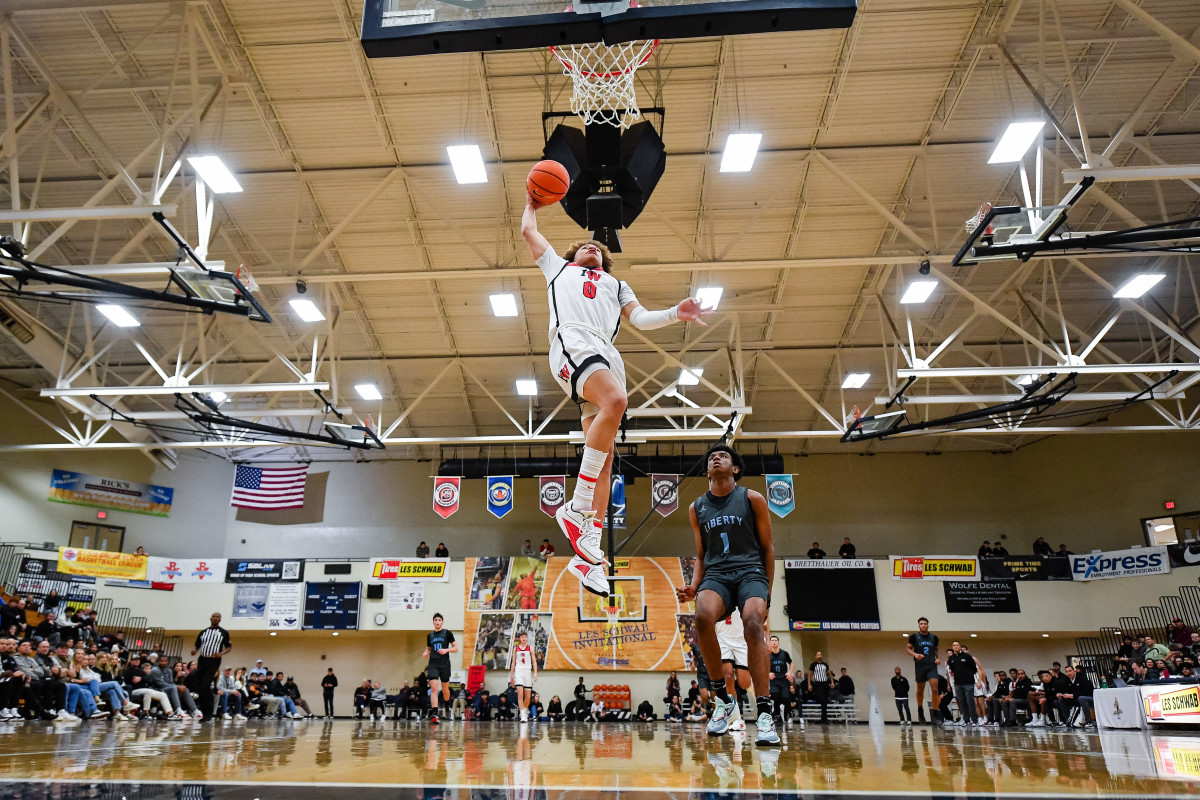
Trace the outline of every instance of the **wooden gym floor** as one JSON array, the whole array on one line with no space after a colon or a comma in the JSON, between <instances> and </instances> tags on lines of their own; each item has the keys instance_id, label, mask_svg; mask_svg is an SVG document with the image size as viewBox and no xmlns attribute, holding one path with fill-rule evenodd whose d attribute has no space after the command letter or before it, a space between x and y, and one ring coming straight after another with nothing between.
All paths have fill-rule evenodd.
<instances>
[{"instance_id":1,"label":"wooden gym floor","mask_svg":"<svg viewBox=\"0 0 1200 800\"><path fill-rule=\"evenodd\" d=\"M172 797L242 800L341 798L360 800L419 798L591 798L625 796L655 800L710 797L730 793L818 796L919 797L1162 797L1200 794L1200 734L1181 733L962 730L834 725L787 728L784 748L772 751L753 746L753 731L710 739L702 726L628 723L588 724L444 723L435 729L421 723L347 720L271 721L203 723L156 723L0 724L0 800L33 798Z\"/></svg>"}]
</instances>

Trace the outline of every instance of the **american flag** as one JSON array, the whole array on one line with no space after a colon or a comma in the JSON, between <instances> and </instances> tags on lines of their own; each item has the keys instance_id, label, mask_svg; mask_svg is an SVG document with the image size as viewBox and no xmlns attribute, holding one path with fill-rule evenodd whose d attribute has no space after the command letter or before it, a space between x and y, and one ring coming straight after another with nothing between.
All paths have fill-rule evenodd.
<instances>
[{"instance_id":1,"label":"american flag","mask_svg":"<svg viewBox=\"0 0 1200 800\"><path fill-rule=\"evenodd\" d=\"M302 508L304 503L304 492L308 465L283 468L261 468L244 465L237 465L231 501L232 507L273 510Z\"/></svg>"}]
</instances>

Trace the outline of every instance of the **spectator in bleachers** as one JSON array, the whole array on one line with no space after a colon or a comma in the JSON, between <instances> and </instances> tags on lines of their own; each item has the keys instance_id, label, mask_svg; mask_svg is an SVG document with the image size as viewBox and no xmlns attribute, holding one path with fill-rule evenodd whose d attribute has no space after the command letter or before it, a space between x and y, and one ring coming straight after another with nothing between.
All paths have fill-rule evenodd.
<instances>
[{"instance_id":1,"label":"spectator in bleachers","mask_svg":"<svg viewBox=\"0 0 1200 800\"><path fill-rule=\"evenodd\" d=\"M548 704L547 709L547 716L550 721L562 721L565 715L562 707L561 700L558 695L555 695Z\"/></svg>"},{"instance_id":2,"label":"spectator in bleachers","mask_svg":"<svg viewBox=\"0 0 1200 800\"><path fill-rule=\"evenodd\" d=\"M454 694L449 714L449 719L454 720L456 717L461 720L465 719L468 695L465 685L461 685Z\"/></svg>"},{"instance_id":3,"label":"spectator in bleachers","mask_svg":"<svg viewBox=\"0 0 1200 800\"><path fill-rule=\"evenodd\" d=\"M296 718L296 705L285 689L284 682L284 674L281 670L270 680L266 682L265 692L268 697L276 697L281 699L284 717L290 719ZM375 699L375 688L379 686L378 681L373 685L371 700ZM386 700L386 691L383 699Z\"/></svg>"},{"instance_id":4,"label":"spectator in bleachers","mask_svg":"<svg viewBox=\"0 0 1200 800\"><path fill-rule=\"evenodd\" d=\"M508 698L505 694L501 694L498 699L498 702L495 708L495 719L502 721L510 721L514 717L512 704L508 702Z\"/></svg>"},{"instance_id":5,"label":"spectator in bleachers","mask_svg":"<svg viewBox=\"0 0 1200 800\"><path fill-rule=\"evenodd\" d=\"M356 718L361 719L364 711L369 705L371 689L371 682L366 679L355 689L353 700Z\"/></svg>"},{"instance_id":6,"label":"spectator in bleachers","mask_svg":"<svg viewBox=\"0 0 1200 800\"><path fill-rule=\"evenodd\" d=\"M1052 548L1045 540L1043 536L1039 536L1032 545L1033 554L1037 556L1046 557L1052 556L1054 553Z\"/></svg>"},{"instance_id":7,"label":"spectator in bleachers","mask_svg":"<svg viewBox=\"0 0 1200 800\"><path fill-rule=\"evenodd\" d=\"M169 658L164 655L160 657L152 652L148 658L148 662L151 666L149 672L149 681L151 688L166 694L171 704L173 716L182 719L186 719L190 716L199 719L201 717L190 694L185 691L181 693L173 679L173 673L169 665Z\"/></svg>"},{"instance_id":8,"label":"spectator in bleachers","mask_svg":"<svg viewBox=\"0 0 1200 800\"><path fill-rule=\"evenodd\" d=\"M288 676L283 686L286 695L292 702L294 707L300 707L305 713L306 717L311 718L315 716L307 703L302 697L299 689L292 676Z\"/></svg>"},{"instance_id":9,"label":"spectator in bleachers","mask_svg":"<svg viewBox=\"0 0 1200 800\"><path fill-rule=\"evenodd\" d=\"M130 702L127 694L118 682L110 680L102 681L100 673L95 670L96 656L77 651L73 664L76 682L88 691L94 701L102 697L106 700L111 715L118 721L125 721L129 719L125 712L136 710L136 705Z\"/></svg>"},{"instance_id":10,"label":"spectator in bleachers","mask_svg":"<svg viewBox=\"0 0 1200 800\"><path fill-rule=\"evenodd\" d=\"M852 559L856 558L856 547L851 541L849 537L845 537L842 545L839 550L839 556L844 559Z\"/></svg>"},{"instance_id":11,"label":"spectator in bleachers","mask_svg":"<svg viewBox=\"0 0 1200 800\"><path fill-rule=\"evenodd\" d=\"M427 558L430 552L428 546L425 541L422 540L419 544L416 549L416 558Z\"/></svg>"},{"instance_id":12,"label":"spectator in bleachers","mask_svg":"<svg viewBox=\"0 0 1200 800\"><path fill-rule=\"evenodd\" d=\"M542 544L539 546L538 556L541 560L545 561L554 556L555 550L549 539L544 539Z\"/></svg>"},{"instance_id":13,"label":"spectator in bleachers","mask_svg":"<svg viewBox=\"0 0 1200 800\"><path fill-rule=\"evenodd\" d=\"M812 543L812 547L807 553L807 559L821 559L825 558L826 554L821 548L820 550L819 542L815 541Z\"/></svg>"},{"instance_id":14,"label":"spectator in bleachers","mask_svg":"<svg viewBox=\"0 0 1200 800\"><path fill-rule=\"evenodd\" d=\"M680 684L676 672L673 670L667 680L666 687L666 694L664 698L665 702L669 703L672 697L676 697L680 695Z\"/></svg>"},{"instance_id":15,"label":"spectator in bleachers","mask_svg":"<svg viewBox=\"0 0 1200 800\"><path fill-rule=\"evenodd\" d=\"M1006 712L1005 724L1012 726L1018 725L1015 715L1020 708L1026 708L1031 716L1031 723L1035 710L1030 698L1032 691L1032 683L1023 669L1010 670L1010 678L1008 702L1003 705Z\"/></svg>"},{"instance_id":16,"label":"spectator in bleachers","mask_svg":"<svg viewBox=\"0 0 1200 800\"><path fill-rule=\"evenodd\" d=\"M994 679L992 691L985 698L985 708L986 718L985 725L998 728L1004 720L1003 707L1008 698L1009 680L1005 672L997 671L992 674Z\"/></svg>"},{"instance_id":17,"label":"spectator in bleachers","mask_svg":"<svg viewBox=\"0 0 1200 800\"><path fill-rule=\"evenodd\" d=\"M838 691L841 697L839 702L846 703L854 703L855 689L855 685L852 679L847 673L847 669L843 666L840 670L840 676L837 682Z\"/></svg>"},{"instance_id":18,"label":"spectator in bleachers","mask_svg":"<svg viewBox=\"0 0 1200 800\"><path fill-rule=\"evenodd\" d=\"M1174 626L1173 632L1169 638L1173 642L1183 647L1190 647L1192 643L1192 629L1177 616L1168 627Z\"/></svg>"},{"instance_id":19,"label":"spectator in bleachers","mask_svg":"<svg viewBox=\"0 0 1200 800\"><path fill-rule=\"evenodd\" d=\"M707 722L707 715L698 698L690 707L685 718L686 722Z\"/></svg>"},{"instance_id":20,"label":"spectator in bleachers","mask_svg":"<svg viewBox=\"0 0 1200 800\"><path fill-rule=\"evenodd\" d=\"M674 697L669 704L665 719L669 722L682 722L684 719L684 714L679 697Z\"/></svg>"},{"instance_id":21,"label":"spectator in bleachers","mask_svg":"<svg viewBox=\"0 0 1200 800\"><path fill-rule=\"evenodd\" d=\"M1159 660L1167 658L1170 653L1169 649L1164 645L1160 643L1156 643L1152 636L1146 635L1145 640L1146 648L1142 660L1152 659Z\"/></svg>"},{"instance_id":22,"label":"spectator in bleachers","mask_svg":"<svg viewBox=\"0 0 1200 800\"><path fill-rule=\"evenodd\" d=\"M985 540L977 552L977 558L989 558L993 557L993 551L989 541Z\"/></svg>"},{"instance_id":23,"label":"spectator in bleachers","mask_svg":"<svg viewBox=\"0 0 1200 800\"><path fill-rule=\"evenodd\" d=\"M251 679L266 675L267 671L264 666L262 659L258 659L255 666L249 670L248 677Z\"/></svg>"},{"instance_id":24,"label":"spectator in bleachers","mask_svg":"<svg viewBox=\"0 0 1200 800\"><path fill-rule=\"evenodd\" d=\"M1080 728L1092 725L1092 715L1094 688L1090 680L1082 670L1077 670L1071 666L1067 666L1064 671L1067 683L1064 691L1058 694L1058 707L1062 722Z\"/></svg>"},{"instance_id":25,"label":"spectator in bleachers","mask_svg":"<svg viewBox=\"0 0 1200 800\"><path fill-rule=\"evenodd\" d=\"M440 542L435 551L435 557L442 558L449 558L450 554L448 549L444 543L445 542Z\"/></svg>"},{"instance_id":26,"label":"spectator in bleachers","mask_svg":"<svg viewBox=\"0 0 1200 800\"><path fill-rule=\"evenodd\" d=\"M386 716L386 691L378 681L372 682L369 700L369 710L370 716L373 721L377 719L377 713L380 720ZM294 715L285 712L285 716L290 718Z\"/></svg>"},{"instance_id":27,"label":"spectator in bleachers","mask_svg":"<svg viewBox=\"0 0 1200 800\"><path fill-rule=\"evenodd\" d=\"M27 627L26 613L28 602L25 598L21 598L12 603L0 607L0 629L4 630L7 635L11 634L14 639L25 638ZM10 631L15 625L16 631Z\"/></svg>"},{"instance_id":28,"label":"spectator in bleachers","mask_svg":"<svg viewBox=\"0 0 1200 800\"><path fill-rule=\"evenodd\" d=\"M225 667L217 679L216 690L218 705L217 711L225 720L236 719L244 719L242 697L241 691L230 667Z\"/></svg>"},{"instance_id":29,"label":"spectator in bleachers","mask_svg":"<svg viewBox=\"0 0 1200 800\"><path fill-rule=\"evenodd\" d=\"M42 620L33 628L31 638L37 641L47 641L52 646L56 645L61 637L61 630L57 620L57 613L53 611L49 611Z\"/></svg>"},{"instance_id":30,"label":"spectator in bleachers","mask_svg":"<svg viewBox=\"0 0 1200 800\"><path fill-rule=\"evenodd\" d=\"M532 546L531 544L531 540L525 539L518 554L523 557L536 557L538 554Z\"/></svg>"},{"instance_id":31,"label":"spectator in bleachers","mask_svg":"<svg viewBox=\"0 0 1200 800\"><path fill-rule=\"evenodd\" d=\"M490 695L487 691L481 687L477 692L474 702L474 719L481 721L490 721L492 718L492 708Z\"/></svg>"},{"instance_id":32,"label":"spectator in bleachers","mask_svg":"<svg viewBox=\"0 0 1200 800\"><path fill-rule=\"evenodd\" d=\"M789 723L793 720L802 716L802 712L803 696L796 684L794 682L789 684L789 690L785 700L785 714L786 718Z\"/></svg>"},{"instance_id":33,"label":"spectator in bleachers","mask_svg":"<svg viewBox=\"0 0 1200 800\"><path fill-rule=\"evenodd\" d=\"M530 719L535 721L543 718L545 708L537 692L532 692L529 704L529 711Z\"/></svg>"},{"instance_id":34,"label":"spectator in bleachers","mask_svg":"<svg viewBox=\"0 0 1200 800\"><path fill-rule=\"evenodd\" d=\"M1074 553L1068 549L1065 544L1060 544L1059 548L1056 555L1060 557L1068 557L1074 555Z\"/></svg>"}]
</instances>

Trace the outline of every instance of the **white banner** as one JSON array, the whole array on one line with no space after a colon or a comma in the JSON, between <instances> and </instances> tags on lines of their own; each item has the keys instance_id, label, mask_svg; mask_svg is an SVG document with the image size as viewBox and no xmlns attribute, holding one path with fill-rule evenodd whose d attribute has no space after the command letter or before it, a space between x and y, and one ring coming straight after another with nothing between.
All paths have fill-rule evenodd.
<instances>
[{"instance_id":1,"label":"white banner","mask_svg":"<svg viewBox=\"0 0 1200 800\"><path fill-rule=\"evenodd\" d=\"M204 559L172 558L155 557L147 557L146 578L150 582L175 584L184 583L223 583L227 566L227 558Z\"/></svg>"},{"instance_id":2,"label":"white banner","mask_svg":"<svg viewBox=\"0 0 1200 800\"><path fill-rule=\"evenodd\" d=\"M785 559L785 568L792 569L855 569L874 568L874 559L851 559L829 558L827 559Z\"/></svg>"},{"instance_id":3,"label":"white banner","mask_svg":"<svg viewBox=\"0 0 1200 800\"><path fill-rule=\"evenodd\" d=\"M1166 573L1170 572L1170 564L1166 546L1155 546L1071 556L1071 579L1077 581L1085 581Z\"/></svg>"},{"instance_id":4,"label":"white banner","mask_svg":"<svg viewBox=\"0 0 1200 800\"><path fill-rule=\"evenodd\" d=\"M248 583L234 585L234 592L232 614L232 618L263 618L268 604L269 584L252 584Z\"/></svg>"},{"instance_id":5,"label":"white banner","mask_svg":"<svg viewBox=\"0 0 1200 800\"><path fill-rule=\"evenodd\" d=\"M301 628L302 616L302 604L304 596L304 586L296 583L275 583L270 585L269 597L267 611L267 625L269 629L297 630Z\"/></svg>"},{"instance_id":6,"label":"white banner","mask_svg":"<svg viewBox=\"0 0 1200 800\"><path fill-rule=\"evenodd\" d=\"M386 594L386 608L390 611L423 611L425 594L424 583L413 581L398 581L387 584Z\"/></svg>"}]
</instances>

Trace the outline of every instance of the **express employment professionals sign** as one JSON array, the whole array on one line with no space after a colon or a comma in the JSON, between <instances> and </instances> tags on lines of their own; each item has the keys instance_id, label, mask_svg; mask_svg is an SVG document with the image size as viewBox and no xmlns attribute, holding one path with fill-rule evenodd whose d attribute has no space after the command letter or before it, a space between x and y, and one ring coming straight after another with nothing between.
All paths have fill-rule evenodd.
<instances>
[{"instance_id":1,"label":"express employment professionals sign","mask_svg":"<svg viewBox=\"0 0 1200 800\"><path fill-rule=\"evenodd\" d=\"M1157 546L1095 553L1070 557L1072 580L1085 581L1166 573L1171 570L1166 547Z\"/></svg>"}]
</instances>

